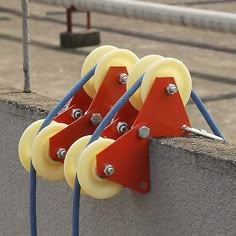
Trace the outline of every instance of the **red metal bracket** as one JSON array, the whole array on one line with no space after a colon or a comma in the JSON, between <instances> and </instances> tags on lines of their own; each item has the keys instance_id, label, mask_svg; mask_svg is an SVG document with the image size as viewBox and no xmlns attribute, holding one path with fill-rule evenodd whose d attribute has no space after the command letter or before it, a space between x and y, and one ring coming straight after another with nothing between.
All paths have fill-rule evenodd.
<instances>
[{"instance_id":1,"label":"red metal bracket","mask_svg":"<svg viewBox=\"0 0 236 236\"><path fill-rule=\"evenodd\" d=\"M150 189L149 165L148 150L148 138L142 139L138 137L137 133L137 129L146 123L141 123L134 128L133 128L128 132L118 139L111 145L97 155L97 174L102 177L107 177L110 180L118 183L125 186L142 193L147 193ZM115 170L114 174L108 177L103 173L104 168L107 164L111 164Z\"/></svg>"},{"instance_id":2,"label":"red metal bracket","mask_svg":"<svg viewBox=\"0 0 236 236\"><path fill-rule=\"evenodd\" d=\"M168 94L166 89L169 84L175 84L174 79L172 78L159 78L156 79L142 108L138 114L131 129L127 133L120 137L111 145L97 155L97 171L98 175L123 185L141 193L145 193L150 191L150 177L148 151L148 138L152 137L169 136L183 136L188 134L186 132L182 132L181 127L185 124L191 126L180 96L178 92L171 95ZM106 135L108 138L116 136L111 134L114 133L114 128L113 123L103 132L102 136ZM105 176L104 171L104 167L109 164L115 168L115 173L109 176ZM126 121L125 119L130 113L129 106L122 108L119 114L121 114L122 121ZM150 129L150 134L143 138L139 136L140 128L145 126ZM115 123L119 119L118 114L114 122Z\"/></svg>"},{"instance_id":3,"label":"red metal bracket","mask_svg":"<svg viewBox=\"0 0 236 236\"><path fill-rule=\"evenodd\" d=\"M180 97L179 92L172 94L168 94L167 89L168 84L175 84L176 86L174 79L171 77L167 77L165 78L157 78L154 83L134 123L134 126L141 122L146 122L149 127L150 127L151 131L151 137L156 137L167 136L165 137L174 136L183 136L188 134L181 131L182 125L185 124L191 128L191 125L187 114L184 106Z\"/></svg>"},{"instance_id":4,"label":"red metal bracket","mask_svg":"<svg viewBox=\"0 0 236 236\"><path fill-rule=\"evenodd\" d=\"M69 124L75 121L75 118L73 118L72 113L73 109L80 109L83 114L87 111L92 101L92 100L85 92L83 88L77 92L71 100L69 104L68 108L54 118L54 121L61 123Z\"/></svg>"},{"instance_id":5,"label":"red metal bracket","mask_svg":"<svg viewBox=\"0 0 236 236\"><path fill-rule=\"evenodd\" d=\"M126 90L126 86L119 82L120 74L124 73L128 73L125 67L111 67L108 71L101 86L94 99L90 105L88 109L82 117L69 124L66 128L61 131L53 136L49 140L49 156L53 159L64 163L64 159L58 158L57 153L58 148L63 148L67 151L71 145L79 138L86 135L91 134L96 130L96 126L90 121L92 114L99 113L103 118L106 114L119 98ZM71 111L73 105L65 115L66 117ZM64 118L62 114L62 123Z\"/></svg>"},{"instance_id":6,"label":"red metal bracket","mask_svg":"<svg viewBox=\"0 0 236 236\"><path fill-rule=\"evenodd\" d=\"M124 122L127 124L128 128L129 129L130 129L134 122L138 113L138 111L133 107L129 101L123 106L123 107L117 114L114 118L112 122L106 127L102 133L103 138L104 137L108 137L115 140L124 135L117 130L117 126L119 122Z\"/></svg>"}]
</instances>

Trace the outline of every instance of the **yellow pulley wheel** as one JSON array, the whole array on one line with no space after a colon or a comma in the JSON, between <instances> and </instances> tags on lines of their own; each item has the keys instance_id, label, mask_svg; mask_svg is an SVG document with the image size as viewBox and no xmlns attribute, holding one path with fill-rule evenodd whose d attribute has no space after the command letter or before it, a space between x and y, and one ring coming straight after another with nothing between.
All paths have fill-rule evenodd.
<instances>
[{"instance_id":1,"label":"yellow pulley wheel","mask_svg":"<svg viewBox=\"0 0 236 236\"><path fill-rule=\"evenodd\" d=\"M81 73L81 77L82 77L93 67L94 67L105 54L115 49L117 49L116 47L109 45L106 45L98 47L91 52L86 58L82 66ZM96 94L95 87L94 89L93 77L91 77L86 83L83 87L86 93L92 98L94 98Z\"/></svg>"},{"instance_id":2,"label":"yellow pulley wheel","mask_svg":"<svg viewBox=\"0 0 236 236\"><path fill-rule=\"evenodd\" d=\"M173 77L177 86L180 96L184 105L186 105L190 97L192 86L192 82L191 77L189 71L185 65L184 66L183 62L173 58L164 58L154 63L149 67L144 76L141 87L141 97L143 102L144 102L149 92L156 77Z\"/></svg>"},{"instance_id":3,"label":"yellow pulley wheel","mask_svg":"<svg viewBox=\"0 0 236 236\"><path fill-rule=\"evenodd\" d=\"M128 50L124 49L116 49L112 51L103 56L98 63L95 71L94 78L94 85L96 92L98 91L102 83L104 78L110 67L115 66L125 66L128 72L129 73L134 64L138 61L138 57L132 52Z\"/></svg>"},{"instance_id":4,"label":"yellow pulley wheel","mask_svg":"<svg viewBox=\"0 0 236 236\"><path fill-rule=\"evenodd\" d=\"M77 165L79 159L82 152L86 147L92 135L88 135L79 139L71 145L71 146L67 152L64 163L64 172L65 178L69 186L73 189L74 189L74 184L76 175Z\"/></svg>"},{"instance_id":5,"label":"yellow pulley wheel","mask_svg":"<svg viewBox=\"0 0 236 236\"><path fill-rule=\"evenodd\" d=\"M40 128L43 123L44 119L42 119L34 122L25 129L20 138L18 146L18 151L19 159L22 165L25 169L25 170L29 172L30 171L31 153L32 144ZM52 123L54 122L53 120Z\"/></svg>"},{"instance_id":6,"label":"yellow pulley wheel","mask_svg":"<svg viewBox=\"0 0 236 236\"><path fill-rule=\"evenodd\" d=\"M64 172L63 163L56 161L52 160L49 155L49 138L51 137L60 131L67 127L67 125L65 124L60 123L56 123L48 126L41 131L36 137L32 145L31 156L33 165L38 175L46 179L51 180L60 180L64 178Z\"/></svg>"},{"instance_id":7,"label":"yellow pulley wheel","mask_svg":"<svg viewBox=\"0 0 236 236\"><path fill-rule=\"evenodd\" d=\"M91 144L86 147L82 153L78 161L77 170L77 176L82 189L86 192L86 194L94 198L99 199L106 199L111 197L117 194L122 190L123 186L117 183L111 181L105 178L102 178L97 175L96 170L96 155L114 142L114 140L110 139L100 139L95 141Z\"/></svg>"},{"instance_id":8,"label":"yellow pulley wheel","mask_svg":"<svg viewBox=\"0 0 236 236\"><path fill-rule=\"evenodd\" d=\"M153 63L160 60L161 59L165 58L159 55L149 55L140 59L132 68L129 75L126 86L127 90L131 87L142 74L146 72L146 71L152 64ZM131 103L136 110L140 110L143 104L143 103L141 98L140 89L139 87L133 95L132 95L130 99L129 99Z\"/></svg>"}]
</instances>

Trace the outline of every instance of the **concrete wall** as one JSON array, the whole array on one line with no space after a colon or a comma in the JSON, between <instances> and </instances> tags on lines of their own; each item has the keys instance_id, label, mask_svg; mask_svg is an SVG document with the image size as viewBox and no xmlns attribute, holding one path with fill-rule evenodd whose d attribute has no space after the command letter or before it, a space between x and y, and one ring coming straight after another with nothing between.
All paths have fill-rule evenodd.
<instances>
[{"instance_id":1,"label":"concrete wall","mask_svg":"<svg viewBox=\"0 0 236 236\"><path fill-rule=\"evenodd\" d=\"M142 195L126 189L114 198L106 200L97 200L82 196L81 203L81 215L80 228L82 236L90 236L111 235L152 236L159 235L163 236L178 235L235 235L236 229L236 203L235 199L236 193L236 146L216 142L200 138L175 138L171 139L150 139L151 178L152 182L150 193ZM32 94L24 94L15 90L0 87L0 148L1 152L0 183L0 235L29 235L28 212L28 175L21 166L18 160L17 151L18 141L23 130L34 120L44 117L55 101ZM63 236L71 234L71 218L72 192L65 182L49 182L38 178L38 197L37 201L38 207L38 235L52 235Z\"/></svg>"}]
</instances>

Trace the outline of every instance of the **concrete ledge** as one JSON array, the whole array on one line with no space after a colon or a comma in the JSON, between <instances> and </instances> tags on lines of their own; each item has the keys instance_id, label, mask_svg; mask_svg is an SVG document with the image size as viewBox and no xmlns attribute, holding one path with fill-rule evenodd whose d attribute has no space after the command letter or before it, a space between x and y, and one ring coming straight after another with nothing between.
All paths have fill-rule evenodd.
<instances>
[{"instance_id":1,"label":"concrete ledge","mask_svg":"<svg viewBox=\"0 0 236 236\"><path fill-rule=\"evenodd\" d=\"M235 235L236 229L236 203L235 199L236 193L236 146L217 142L201 138L189 137L187 138L155 138L150 140L149 152L151 168L151 192L147 194L139 194L128 189L124 189L120 194L111 199L101 201L82 196L81 201L80 229L81 235L91 236L110 235L153 236L160 235L165 236L188 235ZM0 87L0 120L1 128L0 143L1 157L0 180L0 209L2 213L0 217L0 230L6 235L29 235L28 214L28 175L23 169L18 161L17 148L20 136L25 128L34 120L44 117L56 102L44 97L33 94L24 94L17 90ZM65 182L50 182L38 178L38 197L37 201L38 207L38 229L39 235L57 235L62 236L71 234L71 218L72 192Z\"/></svg>"},{"instance_id":2,"label":"concrete ledge","mask_svg":"<svg viewBox=\"0 0 236 236\"><path fill-rule=\"evenodd\" d=\"M168 138L151 139L150 143L153 145L159 145L166 146L170 148L179 149L184 150L190 154L195 153L193 154L199 155L210 158L213 162L214 159L220 161L224 161L224 163L228 163L232 164L236 166L236 152L235 145L230 144L212 140L201 137L191 136L188 137Z\"/></svg>"},{"instance_id":3,"label":"concrete ledge","mask_svg":"<svg viewBox=\"0 0 236 236\"><path fill-rule=\"evenodd\" d=\"M63 48L73 48L91 46L100 44L101 40L100 39L100 32L96 30L86 30L88 31L83 31L75 33L69 33L65 32L60 34L60 46Z\"/></svg>"},{"instance_id":4,"label":"concrete ledge","mask_svg":"<svg viewBox=\"0 0 236 236\"><path fill-rule=\"evenodd\" d=\"M17 114L20 113L25 115L28 114L35 115L38 120L39 115L41 117L45 117L48 112L55 105L57 101L43 96L38 95L35 93L25 93L20 90L15 89L7 87L0 85L0 103L1 111L6 109L6 111L7 111L11 110Z\"/></svg>"},{"instance_id":5,"label":"concrete ledge","mask_svg":"<svg viewBox=\"0 0 236 236\"><path fill-rule=\"evenodd\" d=\"M86 230L90 228L90 236L96 229L97 235L136 235L141 236L146 235L150 236L159 235L167 236L172 235L234 235L236 231L235 218L236 206L235 197L236 191L235 182L236 178L235 149L235 145L223 144L209 140L196 138L169 138L151 139L149 150L150 154L151 176L151 192L143 195L133 192L127 189L112 199L102 201L98 201L91 199L82 199L81 206L83 221L86 225L82 227L82 235L86 235ZM96 222L91 230L91 222ZM111 234L115 232L119 232L116 234Z\"/></svg>"}]
</instances>

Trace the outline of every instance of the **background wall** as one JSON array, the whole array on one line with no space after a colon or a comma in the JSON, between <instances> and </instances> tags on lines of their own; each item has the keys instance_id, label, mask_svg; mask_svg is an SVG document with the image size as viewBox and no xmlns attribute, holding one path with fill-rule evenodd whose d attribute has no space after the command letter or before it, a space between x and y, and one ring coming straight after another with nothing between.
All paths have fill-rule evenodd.
<instances>
[{"instance_id":1,"label":"background wall","mask_svg":"<svg viewBox=\"0 0 236 236\"><path fill-rule=\"evenodd\" d=\"M149 236L160 235L164 236L177 235L235 235L236 229L236 203L235 199L236 193L236 146L216 142L200 138L175 138L171 139L150 139L151 185L151 192L143 195L125 189L114 198L106 200L97 200L82 196L81 203L81 219L80 223L81 235L91 236L96 235L114 235ZM29 235L28 214L28 175L21 166L18 160L17 149L19 138L25 128L35 120L46 116L47 112L55 102L47 98L32 94L24 94L16 90L0 87L0 148L1 152L0 183L0 235ZM71 218L72 192L65 182L49 182L38 178L38 197L37 201L38 207L38 235L71 235Z\"/></svg>"}]
</instances>

